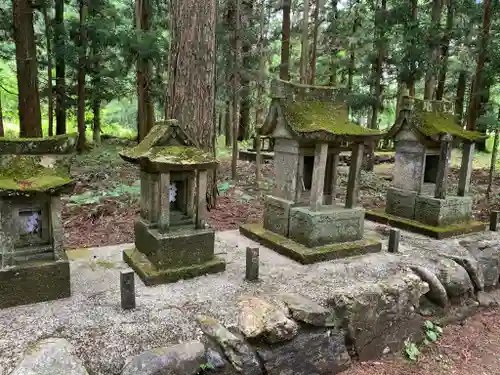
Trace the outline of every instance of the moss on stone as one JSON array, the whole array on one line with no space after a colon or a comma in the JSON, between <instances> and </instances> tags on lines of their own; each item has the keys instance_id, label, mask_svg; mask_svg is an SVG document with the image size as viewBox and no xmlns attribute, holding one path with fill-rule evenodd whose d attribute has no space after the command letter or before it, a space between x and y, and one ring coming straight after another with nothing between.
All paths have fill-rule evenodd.
<instances>
[{"instance_id":1,"label":"moss on stone","mask_svg":"<svg viewBox=\"0 0 500 375\"><path fill-rule=\"evenodd\" d=\"M188 165L191 164L203 164L216 162L215 158L208 153L200 149L194 147L180 146L169 146L165 147L158 147L152 148L149 154L149 157L151 161L159 163Z\"/></svg>"},{"instance_id":2,"label":"moss on stone","mask_svg":"<svg viewBox=\"0 0 500 375\"><path fill-rule=\"evenodd\" d=\"M424 135L429 136L437 135L447 133L459 138L474 141L484 137L484 135L478 132L465 130L459 126L455 115L450 113L436 112L428 112L423 111L415 113L414 124Z\"/></svg>"},{"instance_id":3,"label":"moss on stone","mask_svg":"<svg viewBox=\"0 0 500 375\"><path fill-rule=\"evenodd\" d=\"M333 135L364 136L375 136L383 133L378 130L365 128L350 121L348 117L347 107L340 103L321 101L289 101L283 101L283 114L290 127L298 133L309 133L323 131Z\"/></svg>"},{"instance_id":4,"label":"moss on stone","mask_svg":"<svg viewBox=\"0 0 500 375\"><path fill-rule=\"evenodd\" d=\"M32 138L22 138L0 137L0 154L38 154L36 155L45 154L64 154L73 152L76 146L76 141L79 135L75 133L70 133L68 134L58 135L50 137Z\"/></svg>"}]
</instances>

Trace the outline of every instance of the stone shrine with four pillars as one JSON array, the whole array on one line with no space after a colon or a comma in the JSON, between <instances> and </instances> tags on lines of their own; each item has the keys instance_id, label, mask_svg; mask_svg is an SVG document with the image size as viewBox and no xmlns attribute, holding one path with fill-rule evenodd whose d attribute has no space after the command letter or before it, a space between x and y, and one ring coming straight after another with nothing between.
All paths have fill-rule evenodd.
<instances>
[{"instance_id":1,"label":"stone shrine with four pillars","mask_svg":"<svg viewBox=\"0 0 500 375\"><path fill-rule=\"evenodd\" d=\"M0 138L0 308L3 308L70 297L71 292L69 262L63 247L63 226L61 216L61 195L71 193L75 184L70 175L70 166L74 155L77 137L74 133L60 136L41 138L22 138L18 139Z\"/></svg>"},{"instance_id":2,"label":"stone shrine with four pillars","mask_svg":"<svg viewBox=\"0 0 500 375\"><path fill-rule=\"evenodd\" d=\"M141 198L140 216L135 223L135 248L126 250L123 254L124 260L139 276L146 286L172 282L205 274L225 271L225 261L214 256L214 231L207 227L205 215L208 171L216 168L217 162L215 158L198 147L179 125L175 119L155 125L145 138L135 147L123 151L119 154L124 160L140 166Z\"/></svg>"},{"instance_id":3,"label":"stone shrine with four pillars","mask_svg":"<svg viewBox=\"0 0 500 375\"><path fill-rule=\"evenodd\" d=\"M394 125L386 136L393 138L396 146L394 174L392 184L387 193L385 211L367 211L367 219L391 225L437 238L444 238L470 232L482 231L486 227L483 223L472 220L472 198L469 194L469 190L475 142L485 136L481 133L465 130L459 125L454 112L453 103L445 101L427 101L413 99L405 95L403 99L403 105ZM453 144L461 143L462 158L456 195L448 195L448 177L451 160L451 151Z\"/></svg>"},{"instance_id":4,"label":"stone shrine with four pillars","mask_svg":"<svg viewBox=\"0 0 500 375\"><path fill-rule=\"evenodd\" d=\"M259 133L274 139L274 156L275 186L271 195L266 196L263 224L245 224L240 227L241 233L280 253L305 264L381 250L381 244L374 240L364 238L364 210L357 206L360 172L362 164L364 145L375 141L383 136L382 132L361 127L349 120L345 93L343 89L302 85L275 79L272 86L272 100L267 118ZM339 153L348 150L352 153L345 203L335 200L339 162Z\"/></svg>"}]
</instances>

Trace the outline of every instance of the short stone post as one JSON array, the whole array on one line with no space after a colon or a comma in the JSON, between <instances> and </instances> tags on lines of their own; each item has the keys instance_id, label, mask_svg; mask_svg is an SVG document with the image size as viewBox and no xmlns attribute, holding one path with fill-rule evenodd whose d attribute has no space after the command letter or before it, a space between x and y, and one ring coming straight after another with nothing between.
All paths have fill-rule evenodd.
<instances>
[{"instance_id":1,"label":"short stone post","mask_svg":"<svg viewBox=\"0 0 500 375\"><path fill-rule=\"evenodd\" d=\"M400 230L392 228L391 228L389 233L388 250L389 253L398 253L399 249L400 234Z\"/></svg>"},{"instance_id":2,"label":"short stone post","mask_svg":"<svg viewBox=\"0 0 500 375\"><path fill-rule=\"evenodd\" d=\"M132 309L136 307L135 294L135 276L134 271L130 270L123 270L120 274L120 280L121 302L121 309Z\"/></svg>"},{"instance_id":3,"label":"short stone post","mask_svg":"<svg viewBox=\"0 0 500 375\"><path fill-rule=\"evenodd\" d=\"M490 231L497 231L498 224L498 220L500 211L491 211L490 216Z\"/></svg>"},{"instance_id":4,"label":"short stone post","mask_svg":"<svg viewBox=\"0 0 500 375\"><path fill-rule=\"evenodd\" d=\"M444 134L441 138L441 145L438 166L436 182L435 191L434 197L438 199L443 199L446 197L447 183L447 178L451 154L452 142L452 136L449 134Z\"/></svg>"},{"instance_id":5,"label":"short stone post","mask_svg":"<svg viewBox=\"0 0 500 375\"><path fill-rule=\"evenodd\" d=\"M254 248L250 247L246 247L246 280L250 281L254 281L258 280L259 274L259 247Z\"/></svg>"}]
</instances>

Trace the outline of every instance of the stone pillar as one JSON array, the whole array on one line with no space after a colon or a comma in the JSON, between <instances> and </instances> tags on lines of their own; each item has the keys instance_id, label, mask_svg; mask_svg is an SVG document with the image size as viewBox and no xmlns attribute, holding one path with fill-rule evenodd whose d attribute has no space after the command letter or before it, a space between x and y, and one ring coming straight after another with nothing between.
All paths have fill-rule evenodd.
<instances>
[{"instance_id":1,"label":"stone pillar","mask_svg":"<svg viewBox=\"0 0 500 375\"><path fill-rule=\"evenodd\" d=\"M62 213L62 209L61 200L60 196L50 196L50 208L49 212L50 218L50 235L52 240L54 253L59 254L63 253L63 234Z\"/></svg>"},{"instance_id":2,"label":"stone pillar","mask_svg":"<svg viewBox=\"0 0 500 375\"><path fill-rule=\"evenodd\" d=\"M356 207L360 188L359 184L360 172L362 167L363 155L363 143L355 143L352 148L351 160L351 164L349 170L345 208L352 208Z\"/></svg>"},{"instance_id":3,"label":"stone pillar","mask_svg":"<svg viewBox=\"0 0 500 375\"><path fill-rule=\"evenodd\" d=\"M318 143L315 148L314 161L311 189L310 192L310 205L312 210L318 210L322 206L323 202L324 183L328 149L328 143Z\"/></svg>"},{"instance_id":4,"label":"stone pillar","mask_svg":"<svg viewBox=\"0 0 500 375\"><path fill-rule=\"evenodd\" d=\"M141 217L146 220L152 223L156 223L158 219L159 197L159 174L153 174L142 171L141 170L140 175L141 192L140 203Z\"/></svg>"},{"instance_id":5,"label":"stone pillar","mask_svg":"<svg viewBox=\"0 0 500 375\"><path fill-rule=\"evenodd\" d=\"M458 196L466 196L469 191L470 183L472 168L473 157L474 155L475 143L470 141L464 141L463 146L462 159L459 177L458 190Z\"/></svg>"},{"instance_id":6,"label":"stone pillar","mask_svg":"<svg viewBox=\"0 0 500 375\"><path fill-rule=\"evenodd\" d=\"M159 194L159 210L158 227L161 232L167 232L169 228L170 224L170 204L169 200L170 192L170 173L160 173Z\"/></svg>"},{"instance_id":7,"label":"stone pillar","mask_svg":"<svg viewBox=\"0 0 500 375\"><path fill-rule=\"evenodd\" d=\"M434 197L438 199L443 199L446 197L447 179L449 164L451 156L452 142L452 136L449 134L444 134L441 138L441 144L438 167Z\"/></svg>"},{"instance_id":8,"label":"stone pillar","mask_svg":"<svg viewBox=\"0 0 500 375\"><path fill-rule=\"evenodd\" d=\"M207 184L207 170L197 170L197 182L196 205L196 221L195 225L197 229L204 229L205 227L206 198Z\"/></svg>"},{"instance_id":9,"label":"stone pillar","mask_svg":"<svg viewBox=\"0 0 500 375\"><path fill-rule=\"evenodd\" d=\"M331 176L329 183L330 181L330 195L328 201L325 203L332 206L335 202L335 195L336 191L338 174L338 170L340 154L335 152L332 156L331 171L330 170Z\"/></svg>"},{"instance_id":10,"label":"stone pillar","mask_svg":"<svg viewBox=\"0 0 500 375\"><path fill-rule=\"evenodd\" d=\"M196 194L194 177L189 177L186 182L186 189L187 193L186 202L186 213L188 217L193 218L193 222L194 221L195 213L195 198Z\"/></svg>"}]
</instances>

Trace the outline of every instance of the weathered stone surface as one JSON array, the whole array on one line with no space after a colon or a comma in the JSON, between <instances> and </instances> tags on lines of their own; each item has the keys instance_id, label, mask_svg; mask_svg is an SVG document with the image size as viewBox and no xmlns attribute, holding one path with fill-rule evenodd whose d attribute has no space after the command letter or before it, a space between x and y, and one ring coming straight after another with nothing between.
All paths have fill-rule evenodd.
<instances>
[{"instance_id":1,"label":"weathered stone surface","mask_svg":"<svg viewBox=\"0 0 500 375\"><path fill-rule=\"evenodd\" d=\"M417 192L404 190L392 187L387 190L385 212L396 216L410 219L414 219L415 201Z\"/></svg>"},{"instance_id":2,"label":"weathered stone surface","mask_svg":"<svg viewBox=\"0 0 500 375\"><path fill-rule=\"evenodd\" d=\"M88 375L88 373L80 360L73 355L74 348L67 340L59 338L48 338L33 345L28 349L22 361L10 375Z\"/></svg>"},{"instance_id":3,"label":"weathered stone surface","mask_svg":"<svg viewBox=\"0 0 500 375\"><path fill-rule=\"evenodd\" d=\"M431 271L424 267L420 266L411 266L410 269L416 273L420 278L428 284L430 290L427 295L431 301L435 303L439 306L443 308L447 307L449 302L446 290L442 284L439 280Z\"/></svg>"},{"instance_id":4,"label":"weathered stone surface","mask_svg":"<svg viewBox=\"0 0 500 375\"><path fill-rule=\"evenodd\" d=\"M348 288L336 289L328 300L328 304L333 307L337 318L342 326L347 327L347 333L361 361L379 358L388 348L392 352L399 352L407 338L417 338L421 333L423 318L414 312L419 303L420 297L429 291L429 286L413 273L406 272L395 275L391 278L375 284L359 283Z\"/></svg>"},{"instance_id":5,"label":"weathered stone surface","mask_svg":"<svg viewBox=\"0 0 500 375\"><path fill-rule=\"evenodd\" d=\"M342 332L331 330L332 331L302 333L287 343L264 348L257 349L268 375L283 375L287 374L300 375L331 375L346 370L351 364L351 360L346 348L344 341L344 336Z\"/></svg>"},{"instance_id":6,"label":"weathered stone surface","mask_svg":"<svg viewBox=\"0 0 500 375\"><path fill-rule=\"evenodd\" d=\"M263 375L261 365L257 356L253 349L243 340L232 333L215 319L201 316L197 318L197 320L199 325L204 334L221 346L224 353L236 370L247 375Z\"/></svg>"},{"instance_id":7,"label":"weathered stone surface","mask_svg":"<svg viewBox=\"0 0 500 375\"><path fill-rule=\"evenodd\" d=\"M256 297L242 297L238 303L239 312L238 317L238 327L247 338L254 338L263 337L268 343L274 343L292 339L298 332L299 327L297 323L287 317L279 308L264 300Z\"/></svg>"},{"instance_id":8,"label":"weathered stone surface","mask_svg":"<svg viewBox=\"0 0 500 375\"><path fill-rule=\"evenodd\" d=\"M333 316L332 312L313 301L310 300L298 294L287 293L277 295L277 297L283 301L291 312L291 315L295 320L316 326L328 326L333 324Z\"/></svg>"},{"instance_id":9,"label":"weathered stone surface","mask_svg":"<svg viewBox=\"0 0 500 375\"><path fill-rule=\"evenodd\" d=\"M428 225L437 226L445 226L467 222L472 219L472 197L448 197L444 199L440 199L422 195L417 195L415 203L415 220Z\"/></svg>"},{"instance_id":10,"label":"weathered stone surface","mask_svg":"<svg viewBox=\"0 0 500 375\"><path fill-rule=\"evenodd\" d=\"M158 348L146 351L130 359L127 363L122 371L122 375L195 375L200 370L200 366L206 363L205 354L205 347L201 342L195 341L179 344L171 347L163 348Z\"/></svg>"},{"instance_id":11,"label":"weathered stone surface","mask_svg":"<svg viewBox=\"0 0 500 375\"><path fill-rule=\"evenodd\" d=\"M484 275L481 269L477 260L472 257L468 256L454 255L443 255L446 257L454 261L464 268L467 272L476 290L484 290Z\"/></svg>"},{"instance_id":12,"label":"weathered stone surface","mask_svg":"<svg viewBox=\"0 0 500 375\"><path fill-rule=\"evenodd\" d=\"M319 211L314 211L306 207L295 207L291 209L289 228L289 237L293 240L309 247L315 247L333 243L353 241L361 240L363 238L364 224L364 210L360 208L347 209L342 206L334 206L334 208L323 209Z\"/></svg>"},{"instance_id":13,"label":"weathered stone surface","mask_svg":"<svg viewBox=\"0 0 500 375\"><path fill-rule=\"evenodd\" d=\"M465 242L463 241L459 243L466 248L469 252L477 261L482 271L484 278L484 287L487 288L495 287L498 283L500 278L500 247L492 244L475 241L473 242Z\"/></svg>"},{"instance_id":14,"label":"weathered stone surface","mask_svg":"<svg viewBox=\"0 0 500 375\"><path fill-rule=\"evenodd\" d=\"M290 208L293 206L294 202L277 197L269 195L265 197L264 215L264 219L263 224L264 228L281 235L287 237L289 233L289 222Z\"/></svg>"},{"instance_id":15,"label":"weathered stone surface","mask_svg":"<svg viewBox=\"0 0 500 375\"><path fill-rule=\"evenodd\" d=\"M485 292L481 291L477 293L477 300L480 306L483 307L497 307L499 304L497 300L491 295Z\"/></svg>"}]
</instances>

